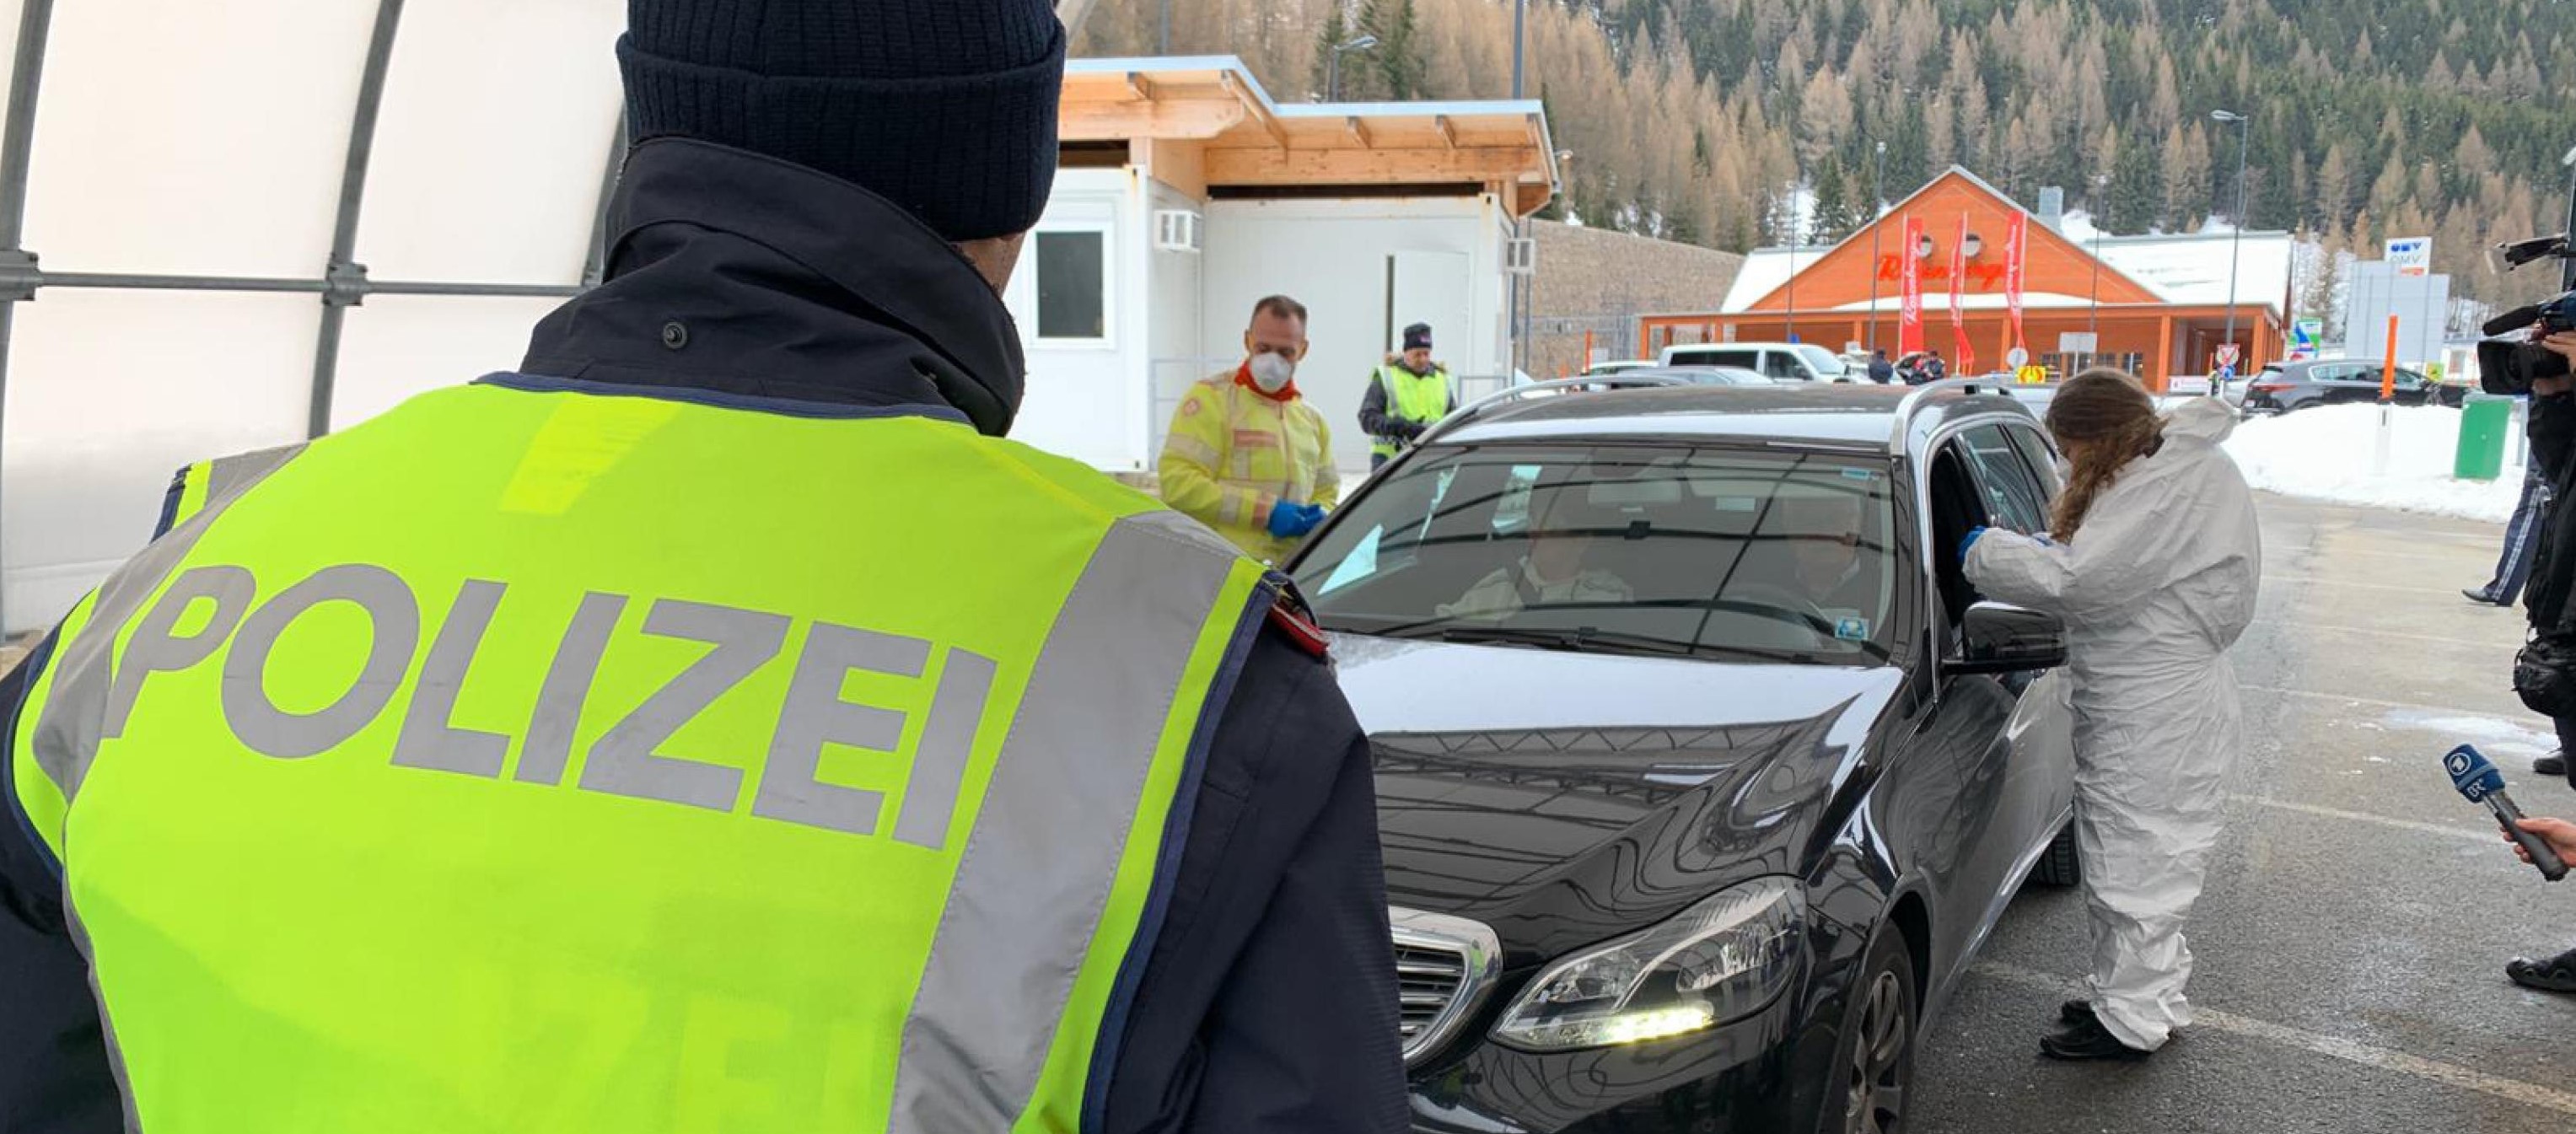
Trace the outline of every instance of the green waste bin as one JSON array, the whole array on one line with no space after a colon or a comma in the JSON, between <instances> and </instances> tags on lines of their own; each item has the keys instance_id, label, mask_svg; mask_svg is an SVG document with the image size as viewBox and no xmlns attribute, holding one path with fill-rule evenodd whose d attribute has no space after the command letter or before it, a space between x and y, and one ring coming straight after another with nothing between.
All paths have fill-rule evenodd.
<instances>
[{"instance_id":1,"label":"green waste bin","mask_svg":"<svg viewBox=\"0 0 2576 1134\"><path fill-rule=\"evenodd\" d=\"M2501 475L2506 443L2512 424L2515 399L2473 393L2465 400L2455 458L2454 475L2457 479L2493 481Z\"/></svg>"}]
</instances>

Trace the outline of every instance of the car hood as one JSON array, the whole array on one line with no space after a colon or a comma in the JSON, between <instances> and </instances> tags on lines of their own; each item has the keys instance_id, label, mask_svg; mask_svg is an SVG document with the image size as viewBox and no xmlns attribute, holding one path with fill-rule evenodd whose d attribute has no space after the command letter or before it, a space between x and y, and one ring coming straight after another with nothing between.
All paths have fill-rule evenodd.
<instances>
[{"instance_id":1,"label":"car hood","mask_svg":"<svg viewBox=\"0 0 2576 1134\"><path fill-rule=\"evenodd\" d=\"M1473 918L1498 930L1512 964L1542 958L1653 923L1727 884L1763 874L1806 874L1820 824L1859 765L1864 740L1904 681L1899 669L1798 665L1744 665L1343 636L1334 641L1340 681L1373 745L1390 901L1399 906Z\"/></svg>"}]
</instances>

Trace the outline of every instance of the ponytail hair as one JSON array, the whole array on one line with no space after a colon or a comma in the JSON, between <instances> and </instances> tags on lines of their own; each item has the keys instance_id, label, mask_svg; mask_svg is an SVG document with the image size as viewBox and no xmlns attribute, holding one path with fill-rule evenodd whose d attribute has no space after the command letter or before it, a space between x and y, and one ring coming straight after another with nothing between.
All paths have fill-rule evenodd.
<instances>
[{"instance_id":1,"label":"ponytail hair","mask_svg":"<svg viewBox=\"0 0 2576 1134\"><path fill-rule=\"evenodd\" d=\"M2057 501L2051 521L2052 536L2060 542L2071 542L2099 494L2108 489L2131 462L2156 452L2162 445L2164 423L2142 382L2127 373L2111 368L2092 368L2067 381L2054 398L2046 415L2047 428L2068 451L2072 466L2069 482Z\"/></svg>"}]
</instances>

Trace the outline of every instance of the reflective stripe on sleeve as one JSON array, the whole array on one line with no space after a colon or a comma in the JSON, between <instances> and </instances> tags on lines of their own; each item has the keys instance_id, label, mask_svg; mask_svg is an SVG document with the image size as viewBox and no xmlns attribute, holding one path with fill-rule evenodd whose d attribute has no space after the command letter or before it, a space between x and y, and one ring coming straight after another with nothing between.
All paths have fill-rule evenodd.
<instances>
[{"instance_id":1,"label":"reflective stripe on sleeve","mask_svg":"<svg viewBox=\"0 0 2576 1134\"><path fill-rule=\"evenodd\" d=\"M1174 432L1166 438L1165 454L1178 456L1214 471L1222 458L1215 447L1201 440Z\"/></svg>"}]
</instances>

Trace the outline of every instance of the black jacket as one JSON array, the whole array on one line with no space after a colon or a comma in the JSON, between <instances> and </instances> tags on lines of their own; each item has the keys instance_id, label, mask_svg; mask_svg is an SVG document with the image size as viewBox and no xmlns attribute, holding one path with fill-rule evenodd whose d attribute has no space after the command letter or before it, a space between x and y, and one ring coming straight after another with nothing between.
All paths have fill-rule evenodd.
<instances>
[{"instance_id":1,"label":"black jacket","mask_svg":"<svg viewBox=\"0 0 2576 1134\"><path fill-rule=\"evenodd\" d=\"M1402 1131L1406 1125L1393 968L1368 749L1327 664L1277 624L1262 630L1218 716L1184 840L1165 851L1165 919L1125 1002L1113 1005L1110 1074L1093 1091L1086 1129L1121 1134L1164 1131ZM1002 433L1018 401L1022 358L1008 312L962 257L902 211L861 190L808 170L700 143L661 141L639 146L625 171L608 283L551 314L537 327L524 371L553 378L668 389L670 396L794 410L797 403L920 407ZM65 932L59 867L28 829L13 795L0 826L0 1132L121 1130L118 1100L83 962ZM37 659L0 684L0 707L14 721Z\"/></svg>"},{"instance_id":2,"label":"black jacket","mask_svg":"<svg viewBox=\"0 0 2576 1134\"><path fill-rule=\"evenodd\" d=\"M2524 598L2531 627L2537 633L2561 636L2576 634L2576 622L2570 622L2568 603L2571 590L2576 590L2576 525L2565 522L2564 511L2576 478L2576 395L2530 397L2527 436L2534 462L2541 476L2553 486L2552 497L2542 520L2538 547Z\"/></svg>"}]
</instances>

